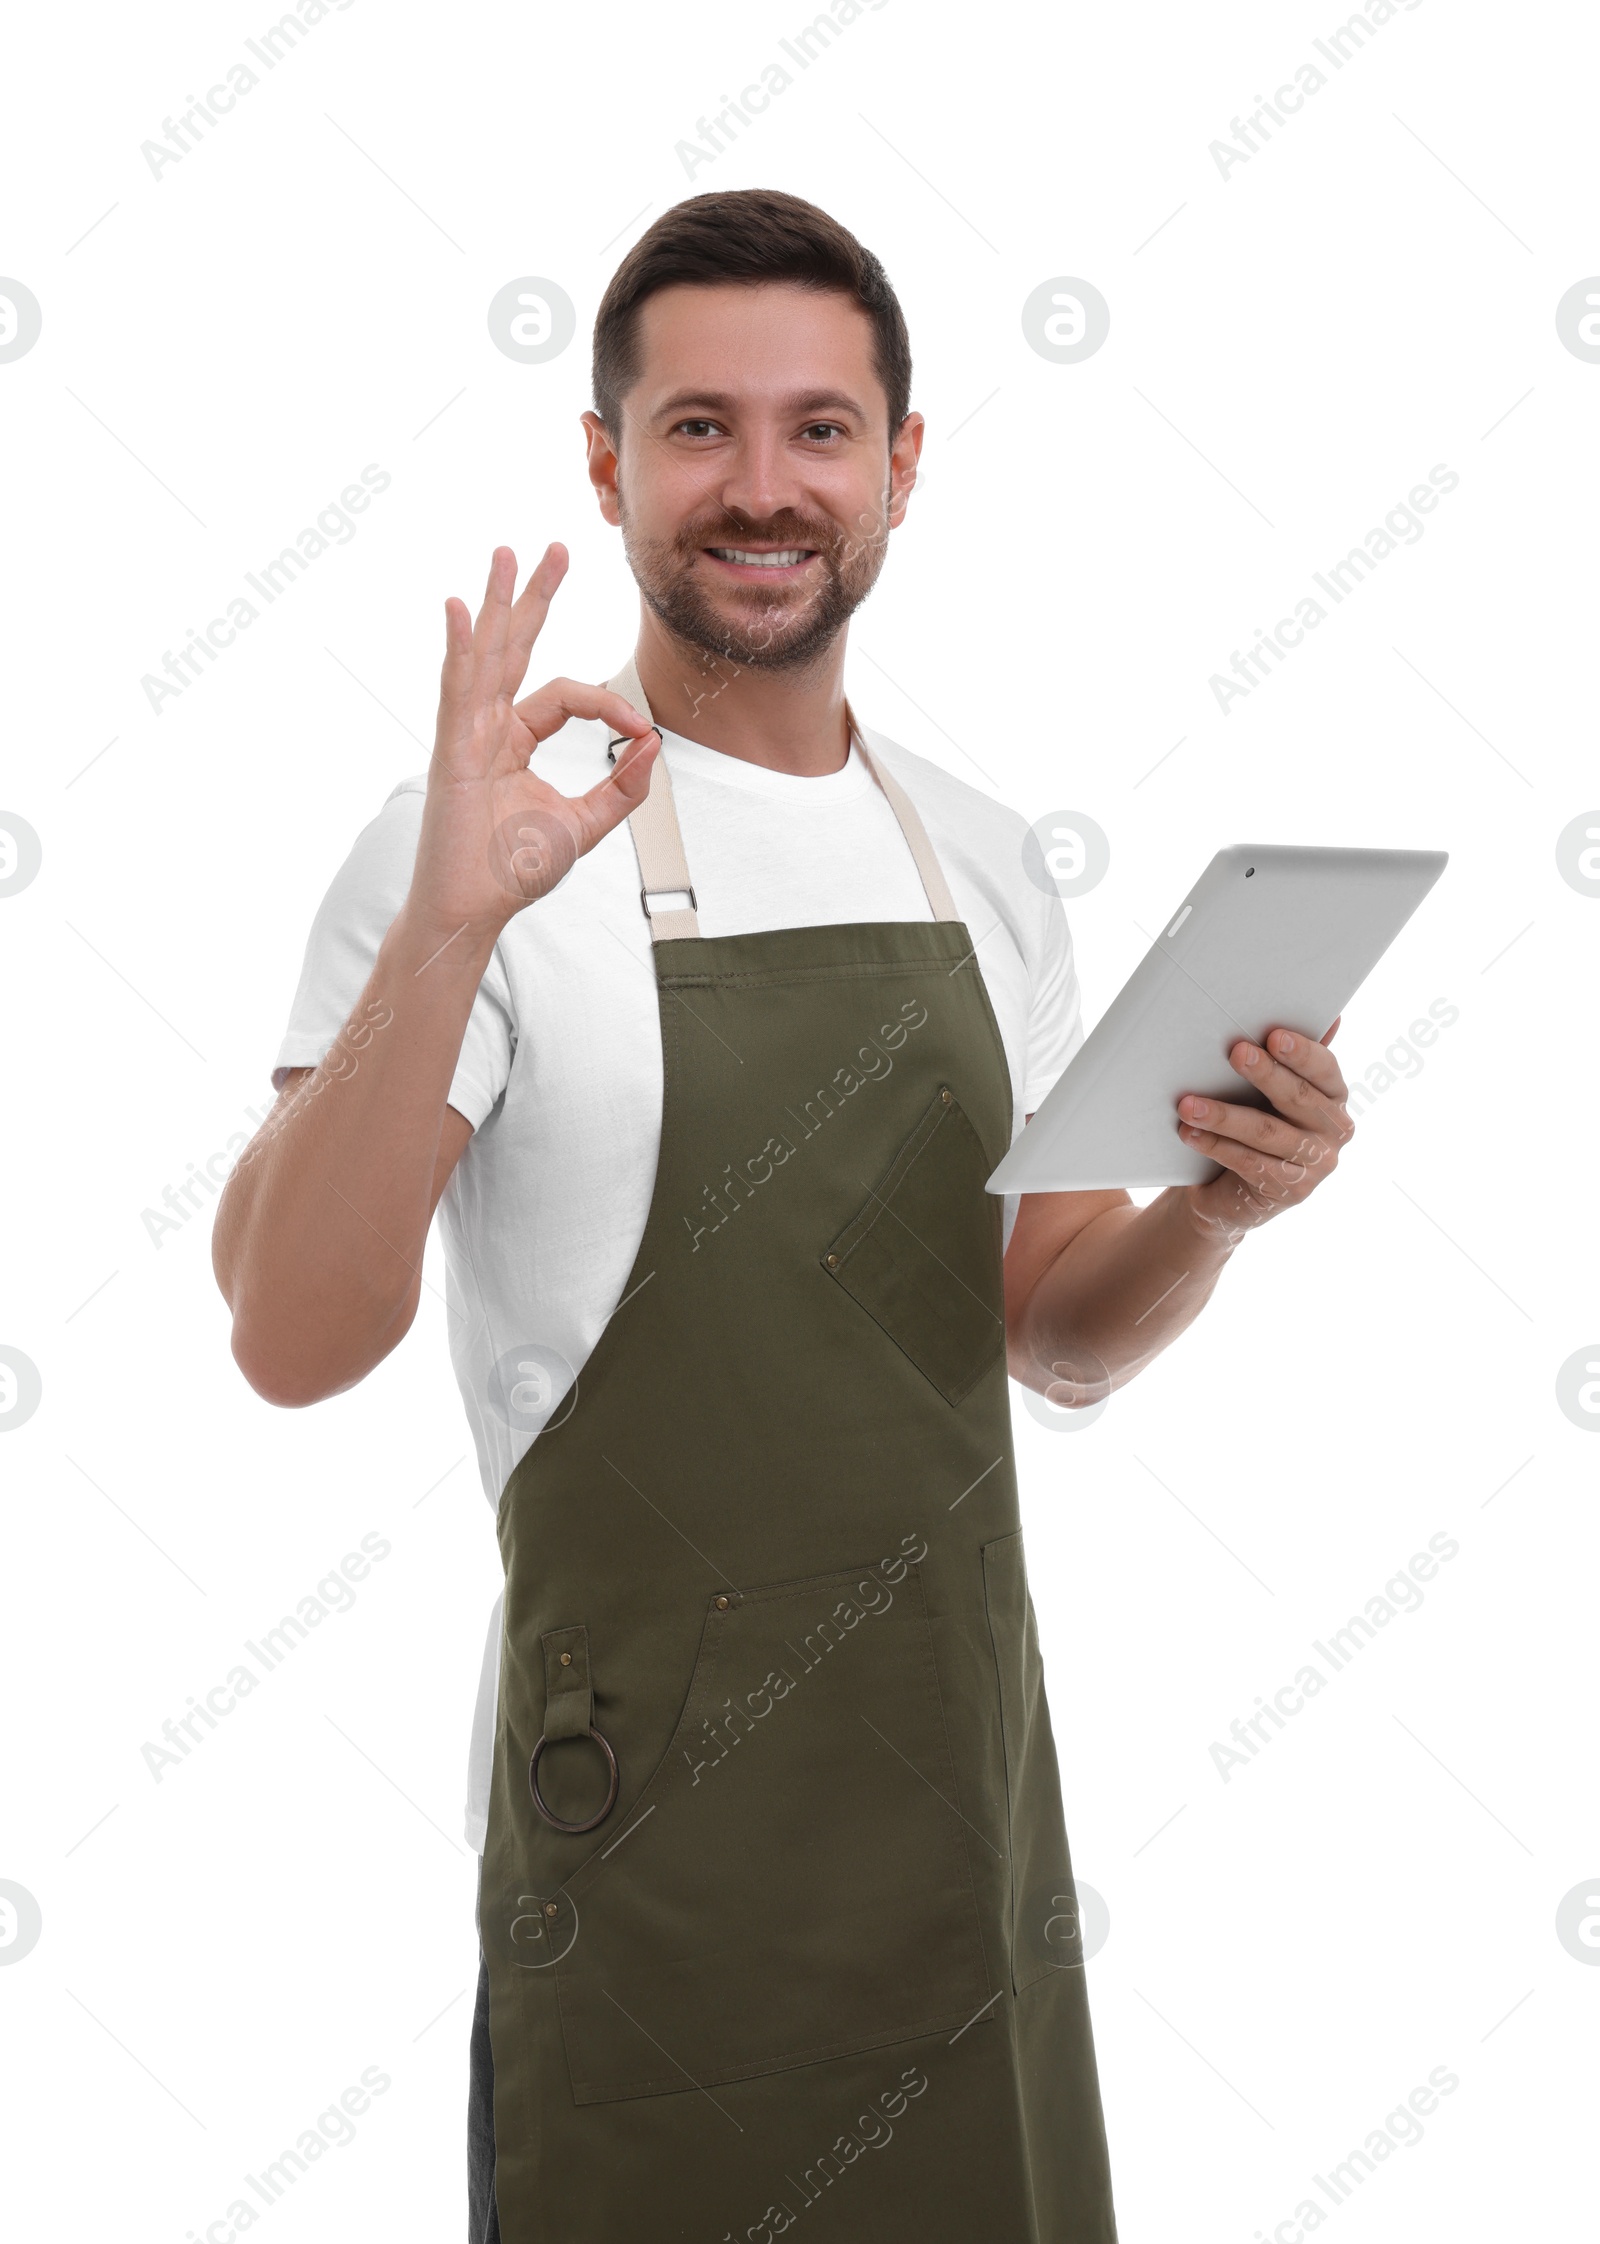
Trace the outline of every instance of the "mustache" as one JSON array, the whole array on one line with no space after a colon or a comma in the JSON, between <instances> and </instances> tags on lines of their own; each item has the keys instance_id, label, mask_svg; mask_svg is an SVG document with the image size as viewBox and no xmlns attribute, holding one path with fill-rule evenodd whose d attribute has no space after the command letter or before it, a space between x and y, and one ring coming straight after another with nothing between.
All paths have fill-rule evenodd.
<instances>
[{"instance_id":1,"label":"mustache","mask_svg":"<svg viewBox=\"0 0 1600 2244\"><path fill-rule=\"evenodd\" d=\"M845 543L845 534L837 524L807 519L792 511L784 511L764 523L739 522L722 512L680 529L673 543L679 551L688 555L707 546L740 546L752 543L807 548L833 557Z\"/></svg>"}]
</instances>

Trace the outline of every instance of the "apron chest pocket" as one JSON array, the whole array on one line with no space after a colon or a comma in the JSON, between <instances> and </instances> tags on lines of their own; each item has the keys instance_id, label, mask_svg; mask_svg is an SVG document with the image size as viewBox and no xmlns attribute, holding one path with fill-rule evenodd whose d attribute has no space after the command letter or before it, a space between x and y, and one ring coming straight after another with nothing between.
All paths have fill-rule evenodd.
<instances>
[{"instance_id":1,"label":"apron chest pocket","mask_svg":"<svg viewBox=\"0 0 1600 2244\"><path fill-rule=\"evenodd\" d=\"M579 2105L681 2091L778 2071L968 2024L990 1993L920 1575L914 1567L892 1588L872 1566L724 1595L710 1601L689 1693L669 1748L640 1796L562 1891L573 1931L555 1970L571 2086Z\"/></svg>"},{"instance_id":2,"label":"apron chest pocket","mask_svg":"<svg viewBox=\"0 0 1600 2244\"><path fill-rule=\"evenodd\" d=\"M958 1405L1004 1352L1003 1300L999 1292L1001 1201L983 1189L993 1166L970 1120L948 1087L941 1087L862 1206L822 1254L823 1267L952 1405Z\"/></svg>"}]
</instances>

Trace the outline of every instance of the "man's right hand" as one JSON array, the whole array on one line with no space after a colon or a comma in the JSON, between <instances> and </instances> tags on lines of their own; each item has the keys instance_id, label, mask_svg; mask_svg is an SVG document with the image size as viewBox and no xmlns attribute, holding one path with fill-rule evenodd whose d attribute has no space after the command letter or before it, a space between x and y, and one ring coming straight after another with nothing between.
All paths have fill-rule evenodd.
<instances>
[{"instance_id":1,"label":"man's right hand","mask_svg":"<svg viewBox=\"0 0 1600 2244\"><path fill-rule=\"evenodd\" d=\"M535 638L568 563L564 548L552 544L514 605L516 559L508 547L495 550L484 605L474 626L462 601L449 599L439 719L411 882L345 1030L316 1069L299 1070L225 1184L213 1230L213 1267L233 1314L233 1353L255 1391L280 1406L300 1407L351 1387L396 1346L416 1313L429 1220L472 1128L447 1102L469 1015L497 939L515 913L552 889L576 860L643 801L660 741L648 717L608 690L562 678L514 704ZM634 741L613 772L584 795L568 799L528 769L534 751L572 716L602 719Z\"/></svg>"},{"instance_id":2,"label":"man's right hand","mask_svg":"<svg viewBox=\"0 0 1600 2244\"><path fill-rule=\"evenodd\" d=\"M516 559L510 547L495 548L482 608L474 624L465 602L452 596L445 603L446 643L436 735L407 910L410 920L445 942L462 932L492 942L514 914L552 889L577 859L643 802L661 739L648 717L605 688L560 677L516 703L533 647L569 562L565 547L552 543L515 601ZM602 720L637 743L621 753L615 771L582 796L566 797L530 770L533 752L573 717Z\"/></svg>"}]
</instances>

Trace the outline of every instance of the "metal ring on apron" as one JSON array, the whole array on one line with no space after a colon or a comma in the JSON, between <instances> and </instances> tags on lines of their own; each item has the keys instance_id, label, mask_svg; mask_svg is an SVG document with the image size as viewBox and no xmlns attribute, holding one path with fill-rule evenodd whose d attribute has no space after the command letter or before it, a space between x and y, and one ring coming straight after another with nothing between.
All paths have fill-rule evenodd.
<instances>
[{"instance_id":1,"label":"metal ring on apron","mask_svg":"<svg viewBox=\"0 0 1600 2244\"><path fill-rule=\"evenodd\" d=\"M534 1805L544 1820L557 1830L568 1833L582 1833L594 1828L608 1816L616 1800L619 1784L619 1771L616 1757L609 1743L592 1724L584 1733L599 1745L609 1766L610 1778L608 1791L602 1807L587 1820L573 1821L558 1817L543 1799L538 1786L538 1769L548 1741L542 1733L535 1747L529 1763L529 1783Z\"/></svg>"}]
</instances>

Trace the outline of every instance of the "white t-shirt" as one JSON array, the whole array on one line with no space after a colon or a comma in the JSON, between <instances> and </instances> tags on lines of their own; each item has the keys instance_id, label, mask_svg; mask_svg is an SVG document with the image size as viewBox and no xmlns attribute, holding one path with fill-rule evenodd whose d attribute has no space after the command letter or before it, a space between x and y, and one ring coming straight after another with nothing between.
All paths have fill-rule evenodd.
<instances>
[{"instance_id":1,"label":"white t-shirt","mask_svg":"<svg viewBox=\"0 0 1600 2244\"><path fill-rule=\"evenodd\" d=\"M510 1425L492 1390L496 1364L529 1346L578 1373L620 1298L644 1229L658 1157L663 1077L656 985L633 842L625 821L579 861L554 891L510 920L485 971L466 1030L448 1100L475 1128L440 1202L452 1355L491 1506L534 1435ZM827 923L931 919L931 908L893 812L856 749L839 772L811 778L774 772L667 732L663 742L704 936ZM1016 1132L1084 1040L1070 935L1061 903L1027 877L1020 815L868 728L866 742L915 801L975 947L1011 1068ZM426 785L422 776L402 780L358 837L317 912L275 1073L320 1062L355 1005L410 883ZM466 1835L483 1851L497 1694L501 1609L498 1599L489 1626L470 1750ZM607 776L606 726L575 720L537 752L538 773L570 796ZM1006 1199L1007 1238L1017 1203Z\"/></svg>"}]
</instances>

